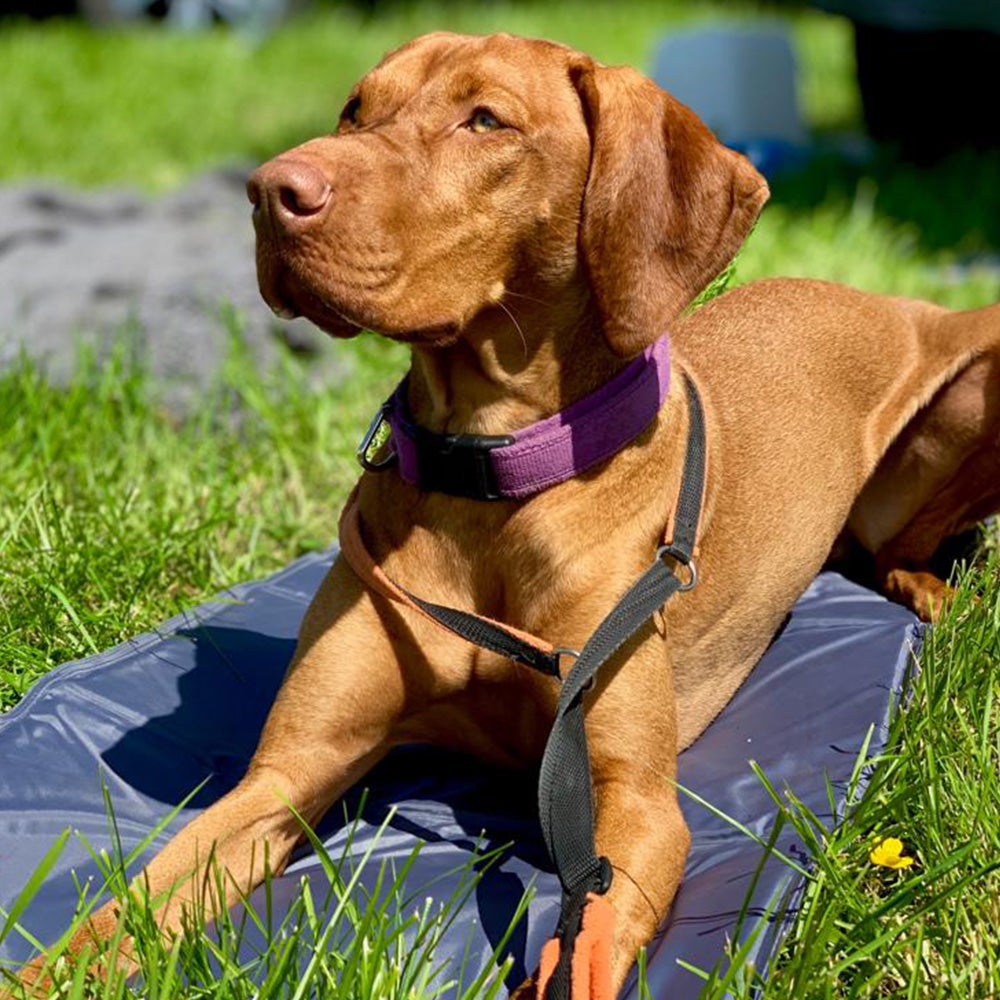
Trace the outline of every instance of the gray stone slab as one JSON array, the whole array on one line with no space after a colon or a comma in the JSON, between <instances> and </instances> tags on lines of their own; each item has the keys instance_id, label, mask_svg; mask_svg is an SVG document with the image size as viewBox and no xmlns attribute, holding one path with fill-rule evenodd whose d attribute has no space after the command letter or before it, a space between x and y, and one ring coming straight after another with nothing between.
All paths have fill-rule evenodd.
<instances>
[{"instance_id":1,"label":"gray stone slab","mask_svg":"<svg viewBox=\"0 0 1000 1000\"><path fill-rule=\"evenodd\" d=\"M176 191L155 198L124 187L87 191L42 184L0 186L0 366L9 365L21 350L43 362L52 379L64 381L73 368L78 340L94 345L100 354L109 351L116 337L123 337L140 351L154 374L171 384L170 401L180 406L210 379L225 356L234 314L252 355L264 364L286 348L313 357L327 382L341 367L323 334L305 320L283 321L273 315L259 296L255 276L253 231L244 186L250 166L231 166L202 175Z\"/></svg>"}]
</instances>

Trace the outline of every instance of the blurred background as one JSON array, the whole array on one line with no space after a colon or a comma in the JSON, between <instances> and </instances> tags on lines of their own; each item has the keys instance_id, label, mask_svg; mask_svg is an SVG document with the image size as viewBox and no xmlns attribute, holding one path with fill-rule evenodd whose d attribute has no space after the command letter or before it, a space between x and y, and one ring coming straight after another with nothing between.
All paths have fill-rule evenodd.
<instances>
[{"instance_id":1,"label":"blurred background","mask_svg":"<svg viewBox=\"0 0 1000 1000\"><path fill-rule=\"evenodd\" d=\"M724 141L748 153L772 181L773 200L739 262L737 281L775 273L820 276L872 289L925 296L953 305L982 304L1000 297L1000 119L995 72L1000 62L1000 5L990 0L793 0L769 4L688 0L422 2L399 0L7 0L0 29L0 363L22 349L49 360L58 378L69 337L97 337L130 319L159 372L197 384L221 357L204 314L224 300L241 312L253 350L266 357L274 341L304 355L321 353L321 338L305 324L274 321L257 300L250 267L252 240L240 185L250 166L332 126L351 82L391 47L437 27L474 32L505 30L561 40L608 62L629 62L653 76L705 118Z\"/></svg>"}]
</instances>

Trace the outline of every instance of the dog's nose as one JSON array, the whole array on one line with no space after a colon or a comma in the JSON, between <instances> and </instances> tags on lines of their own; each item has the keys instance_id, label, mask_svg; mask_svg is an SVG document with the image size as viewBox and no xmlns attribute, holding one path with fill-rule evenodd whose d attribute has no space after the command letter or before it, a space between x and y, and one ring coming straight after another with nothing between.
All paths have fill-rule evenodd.
<instances>
[{"instance_id":1,"label":"dog's nose","mask_svg":"<svg viewBox=\"0 0 1000 1000\"><path fill-rule=\"evenodd\" d=\"M277 158L266 163L256 170L247 182L248 197L255 209L264 208L272 213L277 220L286 225L299 225L318 216L326 206L331 194L331 187L322 173L316 168L301 160Z\"/></svg>"}]
</instances>

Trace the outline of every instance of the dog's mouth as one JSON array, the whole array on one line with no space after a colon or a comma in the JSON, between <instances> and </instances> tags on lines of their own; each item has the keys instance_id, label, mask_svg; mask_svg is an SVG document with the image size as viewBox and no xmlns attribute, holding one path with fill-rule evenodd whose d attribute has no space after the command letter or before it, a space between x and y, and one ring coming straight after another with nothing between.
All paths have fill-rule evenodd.
<instances>
[{"instance_id":1,"label":"dog's mouth","mask_svg":"<svg viewBox=\"0 0 1000 1000\"><path fill-rule=\"evenodd\" d=\"M425 280L419 252L406 252L405 241L390 236L371 213L352 211L350 202L335 216L305 212L299 202L286 204L292 195L277 181L266 187L268 165L263 166L263 179L251 179L248 185L256 234L257 279L261 295L274 314L283 319L305 318L333 337L350 337L364 328L400 342L425 346L446 346L456 340L479 305Z\"/></svg>"},{"instance_id":2,"label":"dog's mouth","mask_svg":"<svg viewBox=\"0 0 1000 1000\"><path fill-rule=\"evenodd\" d=\"M262 297L273 313L281 319L291 320L302 315L290 292L285 288L285 283L279 280L268 283L259 278L258 284Z\"/></svg>"},{"instance_id":3,"label":"dog's mouth","mask_svg":"<svg viewBox=\"0 0 1000 1000\"><path fill-rule=\"evenodd\" d=\"M351 336L365 326L364 321L351 315L349 311L334 303L324 294L299 278L294 271L284 263L270 256L258 262L258 285L263 299L277 317L288 320L303 316L329 335L340 337Z\"/></svg>"},{"instance_id":4,"label":"dog's mouth","mask_svg":"<svg viewBox=\"0 0 1000 1000\"><path fill-rule=\"evenodd\" d=\"M342 338L352 336L361 330L366 329L402 343L426 346L444 346L452 343L460 336L462 323L449 315L422 316L418 324L400 324L395 318L391 309L381 309L376 302L360 301L344 302L334 288L318 287L314 281L302 278L289 262L267 252L261 255L258 264L258 284L262 297L275 315L283 319L306 318L329 335Z\"/></svg>"},{"instance_id":5,"label":"dog's mouth","mask_svg":"<svg viewBox=\"0 0 1000 1000\"><path fill-rule=\"evenodd\" d=\"M352 335L363 328L365 324L334 308L316 294L304 290L290 300L294 303L291 307L298 315L303 316L328 334L339 337Z\"/></svg>"}]
</instances>

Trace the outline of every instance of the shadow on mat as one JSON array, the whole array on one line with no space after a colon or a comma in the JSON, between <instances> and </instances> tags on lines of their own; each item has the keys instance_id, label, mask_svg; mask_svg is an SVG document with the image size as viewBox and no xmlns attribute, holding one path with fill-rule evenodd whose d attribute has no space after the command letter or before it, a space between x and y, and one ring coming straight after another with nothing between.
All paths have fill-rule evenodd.
<instances>
[{"instance_id":1,"label":"shadow on mat","mask_svg":"<svg viewBox=\"0 0 1000 1000\"><path fill-rule=\"evenodd\" d=\"M265 720L295 648L295 640L271 637L251 630L207 625L178 631L174 640L194 643L195 666L180 676L177 685L178 704L170 713L154 717L130 731L101 755L102 761L127 784L146 796L174 807L202 782L206 782L189 803L189 807L203 809L233 788L246 771Z\"/></svg>"}]
</instances>

